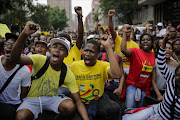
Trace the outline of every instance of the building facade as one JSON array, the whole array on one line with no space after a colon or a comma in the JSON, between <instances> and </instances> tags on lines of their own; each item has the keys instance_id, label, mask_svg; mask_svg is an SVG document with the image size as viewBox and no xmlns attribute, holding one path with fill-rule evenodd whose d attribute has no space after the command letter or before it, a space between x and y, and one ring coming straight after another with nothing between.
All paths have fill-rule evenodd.
<instances>
[{"instance_id":1,"label":"building facade","mask_svg":"<svg viewBox=\"0 0 180 120\"><path fill-rule=\"evenodd\" d=\"M69 19L68 24L70 26L65 29L68 31L72 31L73 30L72 15L72 4L71 0L47 0L47 4L51 7L58 7L60 9L65 9L67 18Z\"/></svg>"}]
</instances>

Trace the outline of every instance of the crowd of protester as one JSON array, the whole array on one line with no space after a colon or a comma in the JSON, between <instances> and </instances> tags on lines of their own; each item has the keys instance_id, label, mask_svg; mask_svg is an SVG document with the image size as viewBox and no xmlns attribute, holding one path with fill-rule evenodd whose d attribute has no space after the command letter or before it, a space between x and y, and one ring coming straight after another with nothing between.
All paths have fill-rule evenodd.
<instances>
[{"instance_id":1,"label":"crowd of protester","mask_svg":"<svg viewBox=\"0 0 180 120\"><path fill-rule=\"evenodd\" d=\"M109 10L108 14L109 22L108 29L104 30L101 24L97 24L96 29L92 32L86 33L83 31L82 12L82 8L78 6L74 8L78 18L78 25L77 32L61 32L55 31L52 25L50 31L41 29L33 22L27 22L22 32L17 36L11 33L6 33L5 38L0 37L0 119L5 120L25 120L40 119L39 115L44 115L43 111L51 111L57 114L51 119L74 120L127 120L180 119L180 26L173 26L173 23L170 23L165 27L161 21L150 29L150 25L147 21L144 25L147 29L143 31L128 24L124 24L122 29L114 29L112 17L116 14L115 10ZM146 101L146 96L151 102L145 105ZM158 104L152 104L155 100Z\"/></svg>"}]
</instances>

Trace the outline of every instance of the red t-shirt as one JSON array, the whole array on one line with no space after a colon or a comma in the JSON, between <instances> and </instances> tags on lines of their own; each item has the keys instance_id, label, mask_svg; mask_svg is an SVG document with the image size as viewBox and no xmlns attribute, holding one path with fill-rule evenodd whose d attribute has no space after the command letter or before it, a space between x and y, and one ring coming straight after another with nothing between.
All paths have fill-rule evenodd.
<instances>
[{"instance_id":1,"label":"red t-shirt","mask_svg":"<svg viewBox=\"0 0 180 120\"><path fill-rule=\"evenodd\" d=\"M147 95L151 95L150 93L151 81L152 77L152 73L154 69L155 63L155 56L153 52L149 52L149 53L143 51L143 50L136 48L130 48L130 49L132 52L132 56L128 58L130 62L130 68L129 73L127 79L127 86L131 85L135 85L136 87L142 89L140 90L144 90Z\"/></svg>"}]
</instances>

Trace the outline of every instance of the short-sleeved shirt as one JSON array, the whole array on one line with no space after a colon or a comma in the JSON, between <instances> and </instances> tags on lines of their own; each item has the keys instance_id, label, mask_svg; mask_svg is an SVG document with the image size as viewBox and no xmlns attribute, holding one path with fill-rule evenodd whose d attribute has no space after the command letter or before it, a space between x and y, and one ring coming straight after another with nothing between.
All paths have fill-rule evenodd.
<instances>
[{"instance_id":1,"label":"short-sleeved shirt","mask_svg":"<svg viewBox=\"0 0 180 120\"><path fill-rule=\"evenodd\" d=\"M118 81L120 80L118 79L114 79L116 80L112 79L108 79L105 84L105 89L107 90L116 89L117 87L115 81L119 80ZM106 54L107 53L104 53L100 52L98 60L99 60L110 62L105 58ZM120 64L122 61L122 57L118 55L115 54L116 59L119 65L120 65Z\"/></svg>"},{"instance_id":2,"label":"short-sleeved shirt","mask_svg":"<svg viewBox=\"0 0 180 120\"><path fill-rule=\"evenodd\" d=\"M58 91L60 75L61 71L57 71L52 68L50 64L49 64L48 68L44 74L38 79L33 80L32 83L31 88L29 92L28 97L32 97L47 96L52 96L57 94L60 92ZM74 75L68 67L67 68L66 76L64 82L64 83L69 89L71 93L74 93L79 92L75 77ZM32 59L33 63L32 68L33 66L34 73L33 71L33 76L37 74L38 71L42 68L45 63L47 57L42 55L36 54L34 55L28 56Z\"/></svg>"},{"instance_id":3,"label":"short-sleeved shirt","mask_svg":"<svg viewBox=\"0 0 180 120\"><path fill-rule=\"evenodd\" d=\"M71 69L74 74L76 78L78 87L79 87L80 93L81 98L84 103L87 104L92 100L100 98L103 95L104 91L104 87L106 80L107 78L108 80L108 72L107 72L110 67L110 64L108 62L102 61L97 60L96 64L93 66L86 66L84 62L84 60L80 60L82 61L78 61L74 62L71 66Z\"/></svg>"},{"instance_id":4,"label":"short-sleeved shirt","mask_svg":"<svg viewBox=\"0 0 180 120\"><path fill-rule=\"evenodd\" d=\"M0 95L0 102L1 102L9 104L20 104L21 102L20 98L21 90L21 86L26 87L30 86L31 82L31 74L29 68L26 66L24 66L20 69L19 69L11 81L8 85ZM10 76L18 69L20 65L18 64L10 71L6 71L3 66L1 62L2 55L1 57L0 55L0 90Z\"/></svg>"},{"instance_id":5,"label":"short-sleeved shirt","mask_svg":"<svg viewBox=\"0 0 180 120\"><path fill-rule=\"evenodd\" d=\"M75 45L70 49L70 53L69 51L68 56L64 58L64 63L68 65L71 65L74 61L78 61L81 60L81 48L80 51L76 45Z\"/></svg>"},{"instance_id":6,"label":"short-sleeved shirt","mask_svg":"<svg viewBox=\"0 0 180 120\"><path fill-rule=\"evenodd\" d=\"M115 50L116 54L120 55L122 58L123 62L123 66L125 67L129 67L130 65L130 63L128 59L121 51L121 46L122 38L118 35L117 34L115 41ZM139 48L139 45L135 42L132 40L126 42L127 46L127 48Z\"/></svg>"},{"instance_id":7,"label":"short-sleeved shirt","mask_svg":"<svg viewBox=\"0 0 180 120\"><path fill-rule=\"evenodd\" d=\"M127 79L127 85L134 85L139 88L143 90L147 93L150 94L148 91L150 90L151 85L152 73L154 69L155 65L155 57L154 53L150 51L149 53L145 52L141 49L133 48L129 49L132 51L132 56L128 58L130 62L130 68L129 73Z\"/></svg>"}]
</instances>

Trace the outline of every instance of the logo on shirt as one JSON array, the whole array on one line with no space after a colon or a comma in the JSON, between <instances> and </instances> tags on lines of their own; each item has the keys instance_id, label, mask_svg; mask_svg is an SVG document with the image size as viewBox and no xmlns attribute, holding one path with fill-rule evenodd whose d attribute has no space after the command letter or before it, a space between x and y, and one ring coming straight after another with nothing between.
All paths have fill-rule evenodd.
<instances>
[{"instance_id":1,"label":"logo on shirt","mask_svg":"<svg viewBox=\"0 0 180 120\"><path fill-rule=\"evenodd\" d=\"M142 61L143 68L142 66L142 71L151 72L153 71L154 67L153 66L149 66L151 65L149 61L145 61L144 64Z\"/></svg>"}]
</instances>

